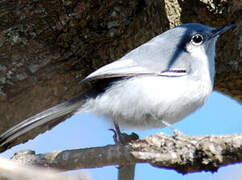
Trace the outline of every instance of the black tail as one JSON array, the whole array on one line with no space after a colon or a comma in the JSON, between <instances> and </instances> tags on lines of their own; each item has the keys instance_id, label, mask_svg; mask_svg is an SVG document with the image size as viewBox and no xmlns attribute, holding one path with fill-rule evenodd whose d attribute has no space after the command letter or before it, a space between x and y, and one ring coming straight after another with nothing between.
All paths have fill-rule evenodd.
<instances>
[{"instance_id":1,"label":"black tail","mask_svg":"<svg viewBox=\"0 0 242 180\"><path fill-rule=\"evenodd\" d=\"M10 143L20 136L30 131L35 128L47 123L50 121L68 114L73 113L78 110L83 103L84 105L85 99L86 98L80 97L65 102L48 109L33 116L21 122L10 129L8 130L0 136L0 150L5 144Z\"/></svg>"}]
</instances>

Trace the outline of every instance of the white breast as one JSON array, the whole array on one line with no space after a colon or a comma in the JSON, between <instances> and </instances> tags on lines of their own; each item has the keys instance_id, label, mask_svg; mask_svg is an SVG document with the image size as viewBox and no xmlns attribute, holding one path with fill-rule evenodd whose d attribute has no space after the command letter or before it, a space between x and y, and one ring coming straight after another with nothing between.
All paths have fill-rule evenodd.
<instances>
[{"instance_id":1,"label":"white breast","mask_svg":"<svg viewBox=\"0 0 242 180\"><path fill-rule=\"evenodd\" d=\"M154 76L139 76L127 80L123 80L118 82L104 93L105 94L99 96L95 99L90 100L79 110L94 113L101 115L118 122L121 126L135 128L141 128L143 129L164 127L160 120L163 119L171 123L173 123L180 120L200 107L206 100L212 90L212 86L204 82L191 80L186 76L173 78Z\"/></svg>"}]
</instances>

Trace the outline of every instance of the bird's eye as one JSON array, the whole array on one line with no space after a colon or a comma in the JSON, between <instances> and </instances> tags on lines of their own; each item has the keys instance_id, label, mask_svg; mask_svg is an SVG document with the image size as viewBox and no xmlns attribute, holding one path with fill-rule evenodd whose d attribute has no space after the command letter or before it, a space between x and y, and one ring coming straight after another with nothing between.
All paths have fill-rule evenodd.
<instances>
[{"instance_id":1,"label":"bird's eye","mask_svg":"<svg viewBox=\"0 0 242 180\"><path fill-rule=\"evenodd\" d=\"M197 35L193 35L191 39L192 44L195 45L201 45L203 42L203 36L200 34L195 34Z\"/></svg>"}]
</instances>

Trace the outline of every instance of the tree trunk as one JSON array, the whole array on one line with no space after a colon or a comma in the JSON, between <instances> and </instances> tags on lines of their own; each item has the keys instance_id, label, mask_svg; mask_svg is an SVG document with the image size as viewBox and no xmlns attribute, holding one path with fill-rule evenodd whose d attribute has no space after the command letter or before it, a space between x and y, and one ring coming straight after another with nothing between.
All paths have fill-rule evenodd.
<instances>
[{"instance_id":1,"label":"tree trunk","mask_svg":"<svg viewBox=\"0 0 242 180\"><path fill-rule=\"evenodd\" d=\"M86 87L79 86L78 82L87 75L99 67L121 57L131 50L164 31L176 25L189 22L197 22L216 27L233 23L237 24L236 28L220 38L217 48L215 89L227 94L242 103L242 39L241 35L242 25L241 0L221 0L215 1L199 0L131 0L91 0L87 1L69 0L65 1L57 0L31 0L27 1L21 0L2 0L0 4L0 119L0 134L26 118L59 103L77 96L84 91ZM62 118L46 126L41 127L18 139L13 145L27 140L52 127L66 118Z\"/></svg>"}]
</instances>

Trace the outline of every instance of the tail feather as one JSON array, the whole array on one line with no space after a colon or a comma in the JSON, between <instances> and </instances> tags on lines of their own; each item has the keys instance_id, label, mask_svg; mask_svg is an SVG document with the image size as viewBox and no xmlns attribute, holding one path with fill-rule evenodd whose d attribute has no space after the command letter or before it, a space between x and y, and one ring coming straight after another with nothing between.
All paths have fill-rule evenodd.
<instances>
[{"instance_id":1,"label":"tail feather","mask_svg":"<svg viewBox=\"0 0 242 180\"><path fill-rule=\"evenodd\" d=\"M13 141L20 136L30 131L35 128L47 123L48 122L57 118L61 117L70 113L73 113L78 110L81 105L84 104L85 100L83 97L79 97L62 103L46 110L35 115L21 122L8 130L0 136L0 147L4 146L4 145Z\"/></svg>"}]
</instances>

